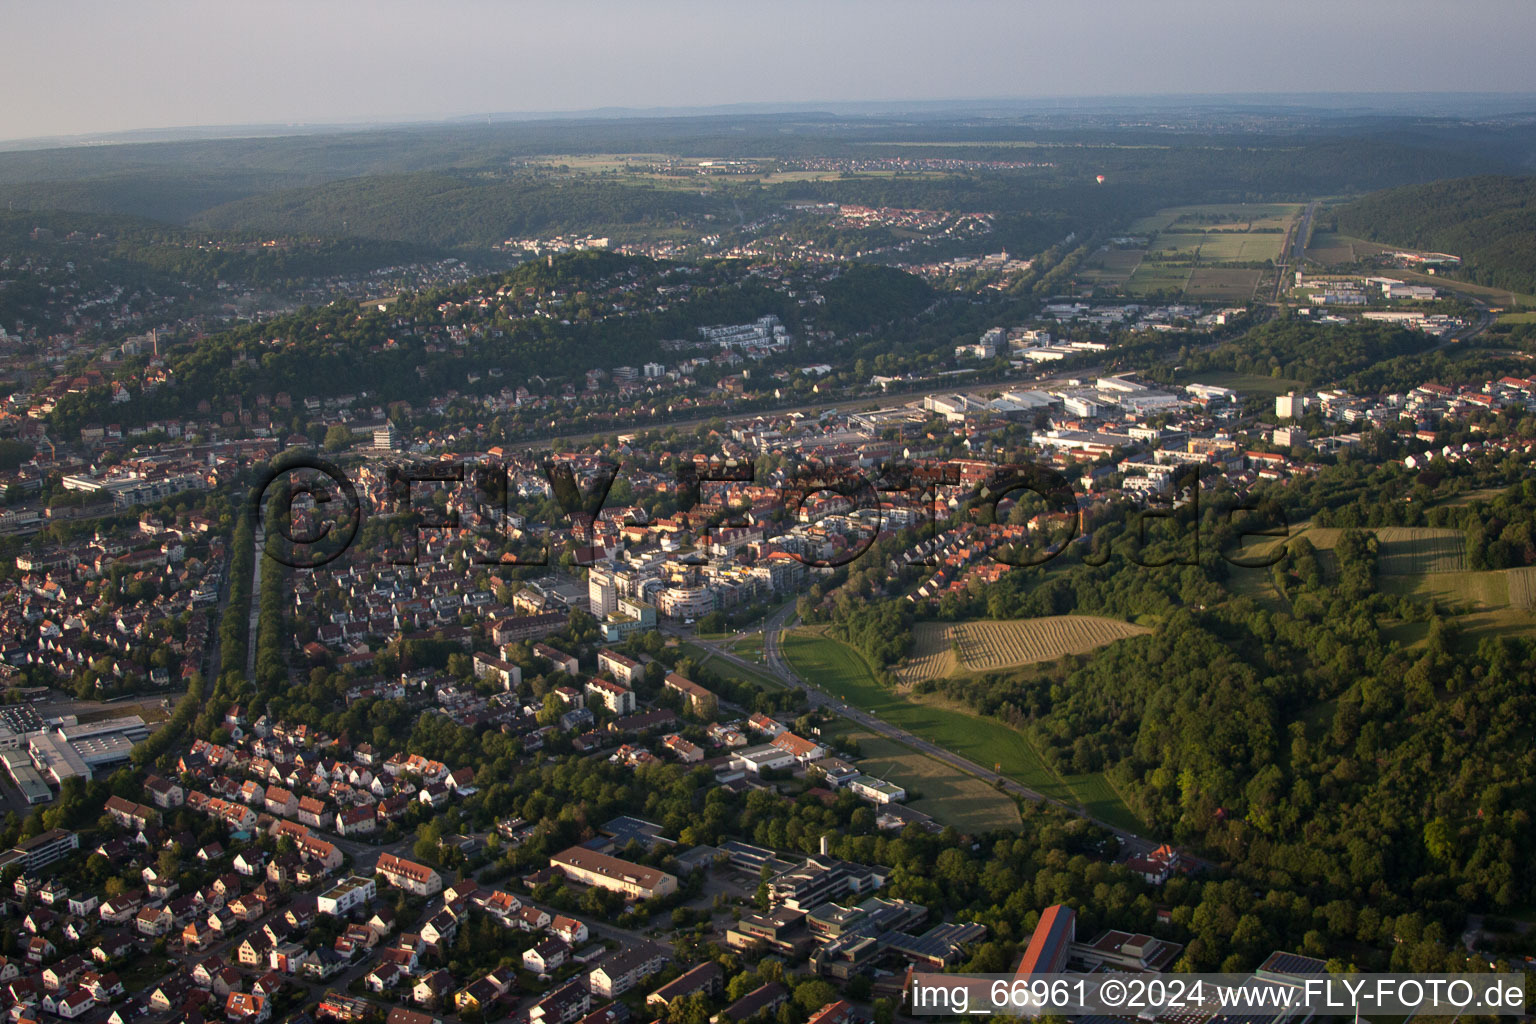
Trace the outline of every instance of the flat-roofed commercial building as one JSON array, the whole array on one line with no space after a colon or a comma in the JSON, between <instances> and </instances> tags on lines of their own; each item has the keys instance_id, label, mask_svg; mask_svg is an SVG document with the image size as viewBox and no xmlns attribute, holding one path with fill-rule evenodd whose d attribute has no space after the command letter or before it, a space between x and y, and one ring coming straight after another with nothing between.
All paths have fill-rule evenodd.
<instances>
[{"instance_id":1,"label":"flat-roofed commercial building","mask_svg":"<svg viewBox=\"0 0 1536 1024\"><path fill-rule=\"evenodd\" d=\"M31 734L27 738L28 753L38 773L45 779L61 785L65 779L76 776L91 780L99 773L129 761L133 745L149 735L148 727L140 716L133 715L82 724L70 722L55 729Z\"/></svg>"},{"instance_id":2,"label":"flat-roofed commercial building","mask_svg":"<svg viewBox=\"0 0 1536 1024\"><path fill-rule=\"evenodd\" d=\"M374 878L358 876L350 876L317 897L316 909L318 913L333 916L345 916L358 907L367 905L376 895L376 884Z\"/></svg>"},{"instance_id":3,"label":"flat-roofed commercial building","mask_svg":"<svg viewBox=\"0 0 1536 1024\"><path fill-rule=\"evenodd\" d=\"M29 755L22 750L8 750L0 754L0 762L4 763L8 773L22 793L28 805L35 805L47 802L52 799L52 793L47 784L32 765Z\"/></svg>"}]
</instances>

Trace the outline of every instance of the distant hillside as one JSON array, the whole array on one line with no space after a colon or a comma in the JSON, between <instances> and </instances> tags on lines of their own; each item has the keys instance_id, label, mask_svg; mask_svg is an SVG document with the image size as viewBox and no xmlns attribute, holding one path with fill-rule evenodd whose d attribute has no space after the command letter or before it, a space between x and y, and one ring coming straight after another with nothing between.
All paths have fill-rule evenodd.
<instances>
[{"instance_id":1,"label":"distant hillside","mask_svg":"<svg viewBox=\"0 0 1536 1024\"><path fill-rule=\"evenodd\" d=\"M1456 254L1464 259L1460 276L1475 283L1527 293L1536 293L1536 177L1485 176L1445 180L1376 192L1337 210L1339 231L1381 243Z\"/></svg>"},{"instance_id":2,"label":"distant hillside","mask_svg":"<svg viewBox=\"0 0 1536 1024\"><path fill-rule=\"evenodd\" d=\"M251 230L406 241L442 246L488 246L516 236L573 231L621 231L627 227L667 228L704 223L706 218L735 219L729 201L692 191L583 179L546 181L491 179L440 173L368 176L253 196L203 211L190 219L195 227L216 230Z\"/></svg>"}]
</instances>

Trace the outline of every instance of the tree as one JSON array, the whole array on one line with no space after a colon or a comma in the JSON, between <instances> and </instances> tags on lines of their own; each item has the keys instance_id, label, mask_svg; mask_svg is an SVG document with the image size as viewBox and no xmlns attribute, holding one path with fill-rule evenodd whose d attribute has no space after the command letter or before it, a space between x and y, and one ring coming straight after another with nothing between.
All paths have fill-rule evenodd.
<instances>
[{"instance_id":1,"label":"tree","mask_svg":"<svg viewBox=\"0 0 1536 1024\"><path fill-rule=\"evenodd\" d=\"M169 848L161 851L157 857L156 866L157 871L161 878L174 878L179 872L181 865L181 857L177 848Z\"/></svg>"},{"instance_id":2,"label":"tree","mask_svg":"<svg viewBox=\"0 0 1536 1024\"><path fill-rule=\"evenodd\" d=\"M329 452L336 452L351 446L353 442L353 435L349 428L342 424L335 424L327 429L323 443L325 450Z\"/></svg>"},{"instance_id":3,"label":"tree","mask_svg":"<svg viewBox=\"0 0 1536 1024\"><path fill-rule=\"evenodd\" d=\"M819 979L812 979L795 986L793 993L793 1001L805 1014L809 1015L838 998L836 989L826 981Z\"/></svg>"}]
</instances>

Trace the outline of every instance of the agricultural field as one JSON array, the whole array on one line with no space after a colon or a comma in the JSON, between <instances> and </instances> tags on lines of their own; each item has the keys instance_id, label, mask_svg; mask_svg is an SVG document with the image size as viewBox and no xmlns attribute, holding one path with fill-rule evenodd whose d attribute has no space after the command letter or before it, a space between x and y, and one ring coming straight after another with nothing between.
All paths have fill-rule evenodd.
<instances>
[{"instance_id":1,"label":"agricultural field","mask_svg":"<svg viewBox=\"0 0 1536 1024\"><path fill-rule=\"evenodd\" d=\"M1056 660L1068 654L1084 653L1123 638L1149 632L1145 628L1114 619L1077 615L1067 615L1024 620L953 623L920 622L915 626L915 653L899 674L904 682L916 682L966 671L988 671Z\"/></svg>"},{"instance_id":2,"label":"agricultural field","mask_svg":"<svg viewBox=\"0 0 1536 1024\"><path fill-rule=\"evenodd\" d=\"M1428 528L1379 527L1373 530L1380 542L1378 584L1383 591L1435 602L1443 614L1451 614L1464 646L1473 647L1483 636L1536 635L1536 567L1494 571L1467 570L1464 538L1460 531ZM1314 527L1305 522L1291 526L1289 538L1250 538L1242 547L1242 557L1254 561L1272 553L1278 545L1304 536L1317 550L1325 571L1334 569L1333 553L1342 529ZM1236 596L1252 598L1274 611L1288 611L1287 603L1272 584L1268 569L1234 569L1227 582L1227 589ZM1428 632L1427 622L1397 622L1385 624L1384 636L1409 648L1421 645ZM1454 503L1489 497L1503 489L1493 489L1487 492L1460 496Z\"/></svg>"},{"instance_id":3,"label":"agricultural field","mask_svg":"<svg viewBox=\"0 0 1536 1024\"><path fill-rule=\"evenodd\" d=\"M1148 251L1155 257L1180 257L1193 258L1198 252L1205 237L1203 233L1191 233L1169 231L1157 234L1153 247Z\"/></svg>"},{"instance_id":4,"label":"agricultural field","mask_svg":"<svg viewBox=\"0 0 1536 1024\"><path fill-rule=\"evenodd\" d=\"M1467 569L1464 534L1460 530L1416 527L1367 527L1379 540L1378 572L1382 577L1436 574L1464 573ZM1339 528L1308 527L1304 529L1292 528L1291 537L1304 536L1318 552L1327 553L1326 562L1331 569L1332 553L1344 531Z\"/></svg>"},{"instance_id":5,"label":"agricultural field","mask_svg":"<svg viewBox=\"0 0 1536 1024\"><path fill-rule=\"evenodd\" d=\"M1144 249L1104 249L1089 259L1078 274L1082 280L1095 286L1113 289L1123 287L1138 267L1144 255Z\"/></svg>"},{"instance_id":6,"label":"agricultural field","mask_svg":"<svg viewBox=\"0 0 1536 1024\"><path fill-rule=\"evenodd\" d=\"M1292 203L1255 204L1227 203L1168 208L1134 222L1130 230L1133 235L1173 229L1193 231L1204 231L1216 229L1252 231L1278 228L1282 232L1302 208L1302 204Z\"/></svg>"},{"instance_id":7,"label":"agricultural field","mask_svg":"<svg viewBox=\"0 0 1536 1024\"><path fill-rule=\"evenodd\" d=\"M1374 531L1380 543L1378 554L1378 570L1383 575L1411 575L1423 573L1442 573L1463 572L1467 569L1465 536L1460 530L1424 528L1383 527Z\"/></svg>"},{"instance_id":8,"label":"agricultural field","mask_svg":"<svg viewBox=\"0 0 1536 1024\"><path fill-rule=\"evenodd\" d=\"M1133 223L1130 234L1149 237L1148 249L1122 286L1133 295L1178 291L1193 299L1239 303L1250 301L1263 278L1264 270L1224 265L1239 263L1261 263L1279 259L1289 228L1301 208L1300 204L1216 204L1166 209ZM1108 284L1107 270L1095 270L1097 283Z\"/></svg>"},{"instance_id":9,"label":"agricultural field","mask_svg":"<svg viewBox=\"0 0 1536 1024\"><path fill-rule=\"evenodd\" d=\"M1193 299L1245 303L1252 299L1264 272L1256 269L1199 267L1192 272L1185 287L1185 295Z\"/></svg>"},{"instance_id":10,"label":"agricultural field","mask_svg":"<svg viewBox=\"0 0 1536 1024\"><path fill-rule=\"evenodd\" d=\"M1509 605L1513 608L1526 611L1536 610L1536 567L1528 567L1507 570L1503 573L1506 577L1506 587Z\"/></svg>"},{"instance_id":11,"label":"agricultural field","mask_svg":"<svg viewBox=\"0 0 1536 1024\"><path fill-rule=\"evenodd\" d=\"M1191 270L1187 267L1176 267L1144 259L1127 281L1125 287L1127 291L1134 295L1143 295L1155 292L1181 292L1187 283Z\"/></svg>"},{"instance_id":12,"label":"agricultural field","mask_svg":"<svg viewBox=\"0 0 1536 1024\"><path fill-rule=\"evenodd\" d=\"M1416 597L1433 599L1440 607L1464 612L1505 609L1511 604L1506 573L1495 571L1447 571L1389 576L1383 573L1378 580L1384 590Z\"/></svg>"},{"instance_id":13,"label":"agricultural field","mask_svg":"<svg viewBox=\"0 0 1536 1024\"><path fill-rule=\"evenodd\" d=\"M905 685L957 674L961 669L947 634L953 627L948 624L924 622L914 625L915 641L913 651L904 664L896 673Z\"/></svg>"},{"instance_id":14,"label":"agricultural field","mask_svg":"<svg viewBox=\"0 0 1536 1024\"><path fill-rule=\"evenodd\" d=\"M1284 233L1241 234L1222 232L1191 236L1181 235L1177 236L1181 241L1189 236L1198 239L1196 253L1203 262L1260 262L1278 257L1285 238Z\"/></svg>"},{"instance_id":15,"label":"agricultural field","mask_svg":"<svg viewBox=\"0 0 1536 1024\"><path fill-rule=\"evenodd\" d=\"M1305 254L1307 259L1324 265L1349 264L1391 250L1386 246L1334 232L1325 232L1314 229L1308 243Z\"/></svg>"},{"instance_id":16,"label":"agricultural field","mask_svg":"<svg viewBox=\"0 0 1536 1024\"><path fill-rule=\"evenodd\" d=\"M880 684L867 660L855 650L814 628L793 630L784 636L783 654L798 675L834 697L924 739L987 767L996 765L999 772L1048 797L1087 809L1100 819L1134 831L1144 827L1099 775L1061 777L1051 770L1023 733L998 720L977 715L939 700L916 700Z\"/></svg>"},{"instance_id":17,"label":"agricultural field","mask_svg":"<svg viewBox=\"0 0 1536 1024\"><path fill-rule=\"evenodd\" d=\"M928 814L940 822L964 830L977 832L1000 828L1015 829L1020 825L1018 806L1014 800L981 780L928 755L919 752L897 741L866 731L850 733L848 738L857 741L861 755L857 766L862 772L900 785L918 797L908 800L908 806Z\"/></svg>"}]
</instances>

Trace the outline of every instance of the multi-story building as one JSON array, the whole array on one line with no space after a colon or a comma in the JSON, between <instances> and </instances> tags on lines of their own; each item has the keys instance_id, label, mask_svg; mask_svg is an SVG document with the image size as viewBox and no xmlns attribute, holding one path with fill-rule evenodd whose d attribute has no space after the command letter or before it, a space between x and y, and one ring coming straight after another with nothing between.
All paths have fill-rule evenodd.
<instances>
[{"instance_id":1,"label":"multi-story building","mask_svg":"<svg viewBox=\"0 0 1536 1024\"><path fill-rule=\"evenodd\" d=\"M387 852L380 856L376 869L377 873L383 875L388 883L393 886L419 896L430 896L440 892L443 887L443 881L437 871L425 865L403 859Z\"/></svg>"},{"instance_id":2,"label":"multi-story building","mask_svg":"<svg viewBox=\"0 0 1536 1024\"><path fill-rule=\"evenodd\" d=\"M588 975L589 988L593 994L607 998L615 998L627 992L663 968L669 958L665 949L653 943L641 942L624 946L605 957Z\"/></svg>"},{"instance_id":3,"label":"multi-story building","mask_svg":"<svg viewBox=\"0 0 1536 1024\"><path fill-rule=\"evenodd\" d=\"M642 667L640 663L626 656L605 648L599 651L597 657L599 671L609 671L616 680L631 687L642 672Z\"/></svg>"},{"instance_id":4,"label":"multi-story building","mask_svg":"<svg viewBox=\"0 0 1536 1024\"><path fill-rule=\"evenodd\" d=\"M645 899L674 892L677 887L677 878L668 873L578 846L573 846L550 858L550 864L575 881L620 893L630 898Z\"/></svg>"},{"instance_id":5,"label":"multi-story building","mask_svg":"<svg viewBox=\"0 0 1536 1024\"><path fill-rule=\"evenodd\" d=\"M617 683L595 677L585 683L585 692L588 698L597 698L609 712L616 714L629 714L636 710L636 698L633 691Z\"/></svg>"},{"instance_id":6,"label":"multi-story building","mask_svg":"<svg viewBox=\"0 0 1536 1024\"><path fill-rule=\"evenodd\" d=\"M701 717L709 717L713 715L717 706L715 695L708 689L676 673L670 673L664 679L664 689L681 694L684 699L687 710Z\"/></svg>"},{"instance_id":7,"label":"multi-story building","mask_svg":"<svg viewBox=\"0 0 1536 1024\"><path fill-rule=\"evenodd\" d=\"M666 1010L675 999L687 997L697 992L713 997L724 991L724 974L718 963L710 961L692 968L677 978L650 993L646 1000L647 1007L661 1011Z\"/></svg>"},{"instance_id":8,"label":"multi-story building","mask_svg":"<svg viewBox=\"0 0 1536 1024\"><path fill-rule=\"evenodd\" d=\"M588 579L588 592L589 608L592 614L601 619L616 611L619 593L613 572L599 567L594 567L589 570Z\"/></svg>"},{"instance_id":9,"label":"multi-story building","mask_svg":"<svg viewBox=\"0 0 1536 1024\"><path fill-rule=\"evenodd\" d=\"M846 896L875 891L884 884L884 875L876 868L820 856L807 858L803 865L784 871L769 880L769 899L772 906L784 905L795 909L808 910L822 903L836 901Z\"/></svg>"},{"instance_id":10,"label":"multi-story building","mask_svg":"<svg viewBox=\"0 0 1536 1024\"><path fill-rule=\"evenodd\" d=\"M352 876L343 880L333 887L317 897L316 909L318 913L333 916L345 916L358 907L365 906L375 898L377 890L375 880L370 877Z\"/></svg>"},{"instance_id":11,"label":"multi-story building","mask_svg":"<svg viewBox=\"0 0 1536 1024\"><path fill-rule=\"evenodd\" d=\"M18 843L10 850L0 856L0 868L18 861L26 872L36 871L65 857L79 848L78 835L71 831L55 828Z\"/></svg>"}]
</instances>

